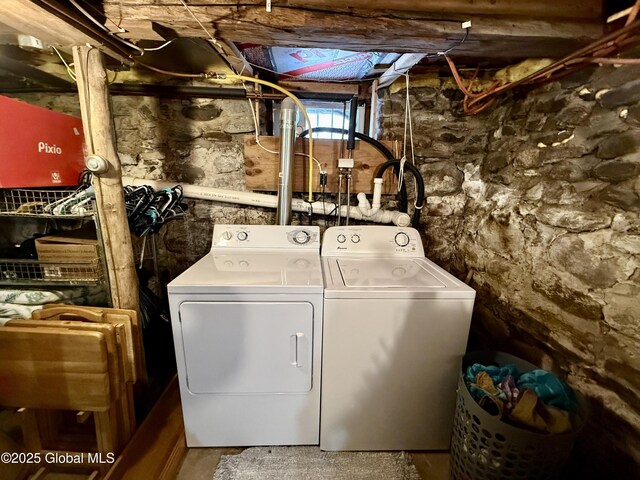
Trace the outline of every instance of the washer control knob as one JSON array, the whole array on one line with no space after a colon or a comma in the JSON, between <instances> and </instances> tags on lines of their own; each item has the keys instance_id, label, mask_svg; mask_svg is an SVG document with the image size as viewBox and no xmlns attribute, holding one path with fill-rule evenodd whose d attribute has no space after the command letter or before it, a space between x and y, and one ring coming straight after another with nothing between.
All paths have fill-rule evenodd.
<instances>
[{"instance_id":1,"label":"washer control knob","mask_svg":"<svg viewBox=\"0 0 640 480\"><path fill-rule=\"evenodd\" d=\"M337 237L337 242L340 243L344 243L346 240L346 236L343 234L339 234Z\"/></svg>"},{"instance_id":2,"label":"washer control knob","mask_svg":"<svg viewBox=\"0 0 640 480\"><path fill-rule=\"evenodd\" d=\"M395 242L398 246L403 247L407 246L409 244L410 240L409 236L405 233L401 232L396 234L395 238Z\"/></svg>"},{"instance_id":3,"label":"washer control knob","mask_svg":"<svg viewBox=\"0 0 640 480\"><path fill-rule=\"evenodd\" d=\"M232 233L230 231L226 231L222 233L222 238L225 240L231 240L232 238Z\"/></svg>"},{"instance_id":4,"label":"washer control knob","mask_svg":"<svg viewBox=\"0 0 640 480\"><path fill-rule=\"evenodd\" d=\"M311 237L307 231L301 230L296 233L293 238L294 242L300 245L304 245L304 244L308 243Z\"/></svg>"},{"instance_id":5,"label":"washer control knob","mask_svg":"<svg viewBox=\"0 0 640 480\"><path fill-rule=\"evenodd\" d=\"M357 234L353 234L351 237L351 241L354 243L359 243L360 241L360 236Z\"/></svg>"},{"instance_id":6,"label":"washer control knob","mask_svg":"<svg viewBox=\"0 0 640 480\"><path fill-rule=\"evenodd\" d=\"M245 268L249 267L249 262L245 260L240 260L238 264L241 268Z\"/></svg>"},{"instance_id":7,"label":"washer control knob","mask_svg":"<svg viewBox=\"0 0 640 480\"><path fill-rule=\"evenodd\" d=\"M248 233L244 231L241 231L237 233L237 237L239 241L243 241L247 240L248 236Z\"/></svg>"}]
</instances>

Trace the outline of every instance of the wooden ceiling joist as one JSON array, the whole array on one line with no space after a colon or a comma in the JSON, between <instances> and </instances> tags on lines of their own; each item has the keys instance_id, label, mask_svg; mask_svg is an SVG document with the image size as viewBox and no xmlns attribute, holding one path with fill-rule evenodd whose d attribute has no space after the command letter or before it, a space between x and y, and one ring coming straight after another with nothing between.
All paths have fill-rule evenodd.
<instances>
[{"instance_id":1,"label":"wooden ceiling joist","mask_svg":"<svg viewBox=\"0 0 640 480\"><path fill-rule=\"evenodd\" d=\"M444 50L458 42L464 33L460 22L450 15L445 18L441 15L421 12L392 12L380 10L322 11L314 7L278 8L276 3L271 13L266 12L264 6L221 6L210 0L189 7L199 20L218 37L228 41L277 46L327 48L337 48L349 50L413 53L432 53ZM600 37L603 32L601 20L558 19L548 18L541 12L541 18L472 16L473 26L466 42L457 49L455 54L472 58L503 58L556 57L564 55ZM181 36L204 37L203 31L180 3L167 0L104 0L104 9L107 17L127 30L130 39L154 38L157 34L152 30L151 21L170 27Z\"/></svg>"},{"instance_id":2,"label":"wooden ceiling joist","mask_svg":"<svg viewBox=\"0 0 640 480\"><path fill-rule=\"evenodd\" d=\"M349 0L348 9L363 9L387 11L396 11L472 15L514 16L564 18L571 19L579 18L584 19L599 19L602 14L602 0L491 0L448 0L426 1L404 0ZM292 6L308 6L336 8L347 6L347 2L334 0L289 0L282 3ZM210 3L206 1L200 3Z\"/></svg>"},{"instance_id":3,"label":"wooden ceiling joist","mask_svg":"<svg viewBox=\"0 0 640 480\"><path fill-rule=\"evenodd\" d=\"M57 89L66 89L75 88L75 85L57 76L39 69L24 62L10 58L4 54L0 48L0 70L21 78L29 80L41 85L51 87Z\"/></svg>"},{"instance_id":4,"label":"wooden ceiling joist","mask_svg":"<svg viewBox=\"0 0 640 480\"><path fill-rule=\"evenodd\" d=\"M130 60L117 51L106 45L98 38L88 35L61 18L29 0L1 0L0 5L0 16L2 23L10 27L17 32L34 36L47 44L53 45L59 48L69 49L76 45L92 44L109 56L123 63L130 63Z\"/></svg>"},{"instance_id":5,"label":"wooden ceiling joist","mask_svg":"<svg viewBox=\"0 0 640 480\"><path fill-rule=\"evenodd\" d=\"M447 0L427 1L405 0L351 0L347 2L343 0L272 0L272 12L280 8L300 9L312 7L317 10L350 12L354 10L371 11L413 12L445 14L505 16L539 18L590 19L596 20L602 17L602 0L473 0ZM241 0L237 1L221 0L199 0L186 3L201 6L214 6L239 7L255 5L266 13L265 0ZM120 4L124 8L149 4L164 6L182 5L179 0L154 0L153 2L141 0L105 0L104 4Z\"/></svg>"}]
</instances>

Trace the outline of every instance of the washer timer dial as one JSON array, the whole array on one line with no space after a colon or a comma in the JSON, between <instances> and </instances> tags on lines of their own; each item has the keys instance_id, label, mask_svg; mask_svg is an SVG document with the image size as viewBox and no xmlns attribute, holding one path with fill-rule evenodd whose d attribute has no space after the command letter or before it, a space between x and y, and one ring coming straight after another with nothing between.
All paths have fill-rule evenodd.
<instances>
[{"instance_id":1,"label":"washer timer dial","mask_svg":"<svg viewBox=\"0 0 640 480\"><path fill-rule=\"evenodd\" d=\"M297 232L296 232L294 236L293 237L294 242L300 245L304 245L304 244L308 243L311 237L307 231L302 230Z\"/></svg>"},{"instance_id":2,"label":"washer timer dial","mask_svg":"<svg viewBox=\"0 0 640 480\"><path fill-rule=\"evenodd\" d=\"M239 241L243 241L247 240L248 236L248 233L244 231L241 231L237 233L237 237Z\"/></svg>"},{"instance_id":3,"label":"washer timer dial","mask_svg":"<svg viewBox=\"0 0 640 480\"><path fill-rule=\"evenodd\" d=\"M397 246L403 247L407 246L409 244L410 240L409 236L405 233L404 232L400 232L395 235L395 242Z\"/></svg>"},{"instance_id":4,"label":"washer timer dial","mask_svg":"<svg viewBox=\"0 0 640 480\"><path fill-rule=\"evenodd\" d=\"M346 240L346 236L343 234L339 234L337 237L337 242L340 243L344 243Z\"/></svg>"},{"instance_id":5,"label":"washer timer dial","mask_svg":"<svg viewBox=\"0 0 640 480\"><path fill-rule=\"evenodd\" d=\"M360 236L357 234L353 234L351 237L351 241L354 243L359 243L360 241Z\"/></svg>"}]
</instances>

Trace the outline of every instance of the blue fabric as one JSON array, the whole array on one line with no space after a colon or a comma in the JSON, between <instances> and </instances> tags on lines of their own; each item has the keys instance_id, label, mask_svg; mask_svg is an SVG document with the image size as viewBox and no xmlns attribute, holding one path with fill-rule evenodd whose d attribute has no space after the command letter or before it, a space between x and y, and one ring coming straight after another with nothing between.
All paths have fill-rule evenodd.
<instances>
[{"instance_id":1,"label":"blue fabric","mask_svg":"<svg viewBox=\"0 0 640 480\"><path fill-rule=\"evenodd\" d=\"M487 366L477 363L475 363L467 368L465 379L468 382L475 382L477 375L480 371L485 371L492 379L495 385L498 385L503 382L508 375L518 378L519 374L517 367L512 364L508 364L502 367L492 366Z\"/></svg>"},{"instance_id":2,"label":"blue fabric","mask_svg":"<svg viewBox=\"0 0 640 480\"><path fill-rule=\"evenodd\" d=\"M574 391L564 382L559 379L552 373L540 369L536 369L521 375L516 382L519 389L532 389L544 403L565 410L575 413L578 409L577 399Z\"/></svg>"},{"instance_id":3,"label":"blue fabric","mask_svg":"<svg viewBox=\"0 0 640 480\"><path fill-rule=\"evenodd\" d=\"M492 395L485 390L475 385L478 373L483 371L487 373L493 382L494 386L498 387L507 377L511 376L515 378L519 375L517 368L511 364L506 365L502 367L492 366L487 366L477 363L475 363L467 368L465 379L466 383L471 394L476 401L478 401L483 397ZM497 397L502 400L506 400L506 396L504 392L500 392Z\"/></svg>"}]
</instances>

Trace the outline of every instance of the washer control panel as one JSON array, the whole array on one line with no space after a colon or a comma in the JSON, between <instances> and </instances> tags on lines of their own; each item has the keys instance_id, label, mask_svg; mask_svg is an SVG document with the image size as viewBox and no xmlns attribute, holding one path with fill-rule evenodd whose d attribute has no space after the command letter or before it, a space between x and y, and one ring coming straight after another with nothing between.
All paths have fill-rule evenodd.
<instances>
[{"instance_id":1,"label":"washer control panel","mask_svg":"<svg viewBox=\"0 0 640 480\"><path fill-rule=\"evenodd\" d=\"M212 250L231 248L272 249L298 249L319 250L320 242L319 226L287 226L265 225L231 225L215 224L212 242Z\"/></svg>"},{"instance_id":2,"label":"washer control panel","mask_svg":"<svg viewBox=\"0 0 640 480\"><path fill-rule=\"evenodd\" d=\"M364 225L366 226L356 226L332 227L326 230L323 237L322 256L374 256L378 255L389 256L424 257L423 245L418 231L413 228L388 226Z\"/></svg>"}]
</instances>

